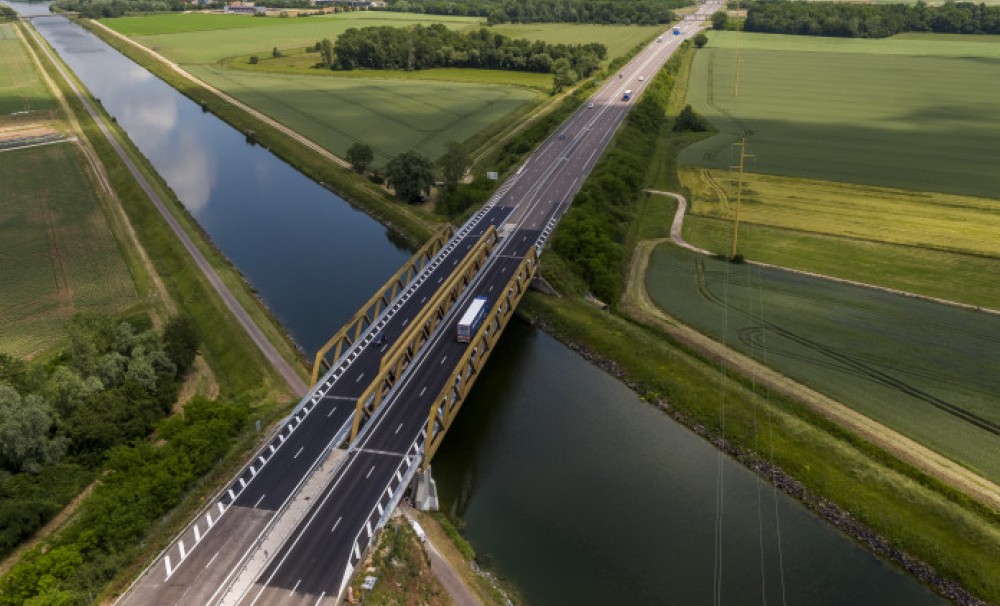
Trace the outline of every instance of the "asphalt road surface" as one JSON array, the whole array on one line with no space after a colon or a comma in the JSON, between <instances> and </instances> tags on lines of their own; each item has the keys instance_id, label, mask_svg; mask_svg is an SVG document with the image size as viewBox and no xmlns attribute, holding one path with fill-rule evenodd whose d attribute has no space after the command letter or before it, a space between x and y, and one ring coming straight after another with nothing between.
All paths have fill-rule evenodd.
<instances>
[{"instance_id":1,"label":"asphalt road surface","mask_svg":"<svg viewBox=\"0 0 1000 606\"><path fill-rule=\"evenodd\" d=\"M585 104L527 160L495 207L467 238L479 237L486 225L506 226L505 236L487 263L397 385L387 401L348 453L347 459L318 502L271 561L255 585L244 595L241 605L333 605L372 538L375 527L400 484L401 477L422 447L430 407L468 345L454 340L456 320L475 296L486 296L493 302L530 248L537 245L545 233L563 213L623 119L630 105L681 42L699 30L701 19L691 18L680 24L681 35L664 34L661 42L654 42L622 69L621 77L610 78L591 100L593 107ZM696 15L704 19L722 5L715 3L703 5ZM633 101L622 100L625 89L632 89Z\"/></svg>"}]
</instances>

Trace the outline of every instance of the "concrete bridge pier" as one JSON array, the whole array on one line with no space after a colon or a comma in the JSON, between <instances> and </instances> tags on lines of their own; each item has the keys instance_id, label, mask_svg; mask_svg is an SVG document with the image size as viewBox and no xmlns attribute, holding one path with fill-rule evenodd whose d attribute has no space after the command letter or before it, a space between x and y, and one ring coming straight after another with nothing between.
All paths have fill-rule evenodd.
<instances>
[{"instance_id":1,"label":"concrete bridge pier","mask_svg":"<svg viewBox=\"0 0 1000 606\"><path fill-rule=\"evenodd\" d=\"M438 495L435 481L432 477L431 469L428 465L427 471L418 471L414 477L414 503L416 508L421 511L439 511L439 506Z\"/></svg>"}]
</instances>

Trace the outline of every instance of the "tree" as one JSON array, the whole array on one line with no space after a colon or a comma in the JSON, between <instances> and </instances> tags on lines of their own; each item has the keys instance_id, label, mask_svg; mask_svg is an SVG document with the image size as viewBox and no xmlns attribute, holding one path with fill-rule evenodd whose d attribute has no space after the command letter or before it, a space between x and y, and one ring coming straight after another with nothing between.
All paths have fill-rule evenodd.
<instances>
[{"instance_id":1,"label":"tree","mask_svg":"<svg viewBox=\"0 0 1000 606\"><path fill-rule=\"evenodd\" d=\"M332 68L334 60L334 48L329 39L325 39L316 44L323 58L323 63L326 68Z\"/></svg>"},{"instance_id":2,"label":"tree","mask_svg":"<svg viewBox=\"0 0 1000 606\"><path fill-rule=\"evenodd\" d=\"M367 170L374 158L374 154L372 148L367 144L360 142L356 142L347 150L346 158L356 172L362 174Z\"/></svg>"},{"instance_id":3,"label":"tree","mask_svg":"<svg viewBox=\"0 0 1000 606\"><path fill-rule=\"evenodd\" d=\"M700 32L693 37L694 44L698 48L702 48L707 44L708 40L707 36L703 33Z\"/></svg>"},{"instance_id":4,"label":"tree","mask_svg":"<svg viewBox=\"0 0 1000 606\"><path fill-rule=\"evenodd\" d=\"M442 172L444 178L446 189L454 191L457 187L459 182L464 176L466 167L470 164L470 159L463 145L454 141L447 143L445 154L440 157L437 163Z\"/></svg>"},{"instance_id":5,"label":"tree","mask_svg":"<svg viewBox=\"0 0 1000 606\"><path fill-rule=\"evenodd\" d=\"M386 170L389 182L398 197L409 203L415 203L420 202L424 194L428 194L433 183L433 166L430 160L415 150L411 150L400 154L388 163Z\"/></svg>"},{"instance_id":6,"label":"tree","mask_svg":"<svg viewBox=\"0 0 1000 606\"><path fill-rule=\"evenodd\" d=\"M194 361L199 345L199 338L194 324L188 316L180 315L171 318L165 326L163 336L163 350L176 367L178 376L184 375Z\"/></svg>"},{"instance_id":7,"label":"tree","mask_svg":"<svg viewBox=\"0 0 1000 606\"><path fill-rule=\"evenodd\" d=\"M708 127L703 118L696 113L690 105L686 105L680 113L674 125L673 130L679 132L702 132L706 131Z\"/></svg>"},{"instance_id":8,"label":"tree","mask_svg":"<svg viewBox=\"0 0 1000 606\"><path fill-rule=\"evenodd\" d=\"M721 11L721 10L714 13L711 17L711 21L713 29L718 30L724 30L728 22L728 15L725 11Z\"/></svg>"},{"instance_id":9,"label":"tree","mask_svg":"<svg viewBox=\"0 0 1000 606\"><path fill-rule=\"evenodd\" d=\"M42 465L55 462L61 457L65 449L65 439L60 437L50 437L53 422L50 408L39 396L31 395L23 398L11 387L0 384L0 463L10 471L37 473Z\"/></svg>"}]
</instances>

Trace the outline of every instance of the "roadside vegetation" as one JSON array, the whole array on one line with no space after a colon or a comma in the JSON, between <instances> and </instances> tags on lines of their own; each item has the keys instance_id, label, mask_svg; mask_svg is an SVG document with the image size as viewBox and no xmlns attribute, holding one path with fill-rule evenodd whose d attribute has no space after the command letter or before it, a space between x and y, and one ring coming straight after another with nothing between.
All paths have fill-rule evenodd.
<instances>
[{"instance_id":1,"label":"roadside vegetation","mask_svg":"<svg viewBox=\"0 0 1000 606\"><path fill-rule=\"evenodd\" d=\"M988 602L1000 599L997 564L1000 551L1000 519L997 512L827 420L797 402L764 389L738 365L720 374L718 355L679 338L675 321L659 319L657 310L640 307L630 293L643 286L645 269L625 268L639 242L668 237L674 208L659 198L636 192L631 202L587 214L590 227L580 230L578 222L563 220L542 260L542 272L563 296L553 297L530 293L521 309L559 337L582 348L595 358L613 361L618 376L640 394L824 516L882 556L891 559L944 594L956 598L955 581ZM652 152L646 155L641 185L671 191L680 190L676 156L682 147L712 133L673 133L674 122L683 108L685 75L693 57L681 55L676 71L658 75L661 85L679 73L673 99L658 98L658 106L668 112ZM641 143L620 132L581 191L579 202L605 180L607 166L621 167L621 155ZM606 282L595 280L577 247L560 248L559 239L593 243L612 253L605 258L622 260L618 265L608 264ZM587 297L602 287L612 312L601 312ZM764 434L759 422L763 414L772 420L773 430ZM724 425L719 406L719 391L726 392ZM631 190L623 188L618 200L632 197ZM630 271L631 280L626 290L622 275ZM620 168L614 174L630 175Z\"/></svg>"},{"instance_id":2,"label":"roadside vegetation","mask_svg":"<svg viewBox=\"0 0 1000 606\"><path fill-rule=\"evenodd\" d=\"M29 40L66 102L70 117L94 151L116 196L112 214L117 229L134 230L151 267L135 275L149 306L126 317L77 317L66 337L69 347L41 360L3 358L4 403L18 410L4 416L5 432L16 426L16 438L3 443L21 446L3 454L2 494L13 501L2 503L4 552L54 514L83 486L91 484L70 510L62 512L58 525L35 537L14 561L7 561L0 582L0 604L89 604L129 580L141 560L155 554L199 505L203 496L230 476L257 441L249 420L273 421L290 402L283 384L220 300L81 105L33 41ZM106 115L105 121L162 196L170 200L169 191ZM192 365L199 370L186 387L180 385L183 370ZM155 329L156 321L164 321L172 308L190 320L173 320ZM254 301L253 294L243 292L244 301ZM257 322L268 322L267 315L256 315ZM205 362L193 358L196 347ZM162 287L162 298L153 292Z\"/></svg>"},{"instance_id":3,"label":"roadside vegetation","mask_svg":"<svg viewBox=\"0 0 1000 606\"><path fill-rule=\"evenodd\" d=\"M671 9L687 6L691 3L687 0L578 0L570 4L554 0L463 0L453 1L431 0L390 0L388 10L436 14L479 16L488 18L490 24L511 23L560 22L610 24L636 24L647 25L668 23L675 18Z\"/></svg>"}]
</instances>

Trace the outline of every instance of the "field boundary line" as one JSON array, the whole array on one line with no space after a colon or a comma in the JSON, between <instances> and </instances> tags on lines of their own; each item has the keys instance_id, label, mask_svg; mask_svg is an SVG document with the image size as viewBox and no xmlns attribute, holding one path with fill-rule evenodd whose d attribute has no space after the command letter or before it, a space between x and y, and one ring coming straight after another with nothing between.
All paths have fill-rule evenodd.
<instances>
[{"instance_id":1,"label":"field boundary line","mask_svg":"<svg viewBox=\"0 0 1000 606\"><path fill-rule=\"evenodd\" d=\"M972 471L842 403L790 378L747 356L706 336L663 311L650 299L644 280L652 251L657 245L666 242L668 237L639 242L629 266L622 302L627 314L645 324L649 323L711 360L726 359L742 374L754 373L760 384L803 405L810 410L868 441L904 462L1000 512L1000 486ZM673 197L686 206L686 201L679 193L646 191ZM674 243L690 250L702 251L682 240ZM675 223L676 227L682 206L679 202Z\"/></svg>"},{"instance_id":2,"label":"field boundary line","mask_svg":"<svg viewBox=\"0 0 1000 606\"><path fill-rule=\"evenodd\" d=\"M240 101L219 89L198 78L174 62L157 52L108 27L96 20L88 20L95 26L115 37L145 52L175 72L193 83L214 94L231 105L240 109L295 140L329 160L346 169L351 170L350 163L294 130Z\"/></svg>"},{"instance_id":3,"label":"field boundary line","mask_svg":"<svg viewBox=\"0 0 1000 606\"><path fill-rule=\"evenodd\" d=\"M888 293L969 310L1000 316L1000 310L960 302L869 283L788 267L751 260L745 260L746 264L766 268L775 269L843 284L880 291ZM646 193L674 198L679 204L672 224L670 239L674 244L697 253L710 256L717 256L717 253L696 247L684 240L681 231L686 213L687 205L686 199L682 194L648 189L644 189ZM801 231L792 229L791 231Z\"/></svg>"},{"instance_id":4,"label":"field boundary line","mask_svg":"<svg viewBox=\"0 0 1000 606\"><path fill-rule=\"evenodd\" d=\"M68 71L47 44L32 27L27 31L82 105L132 176L201 272L210 287L219 297L223 305L232 315L270 366L295 395L308 391L308 387L291 366L282 356L228 287L185 229L153 187L121 142L117 139L84 93L70 77Z\"/></svg>"}]
</instances>

